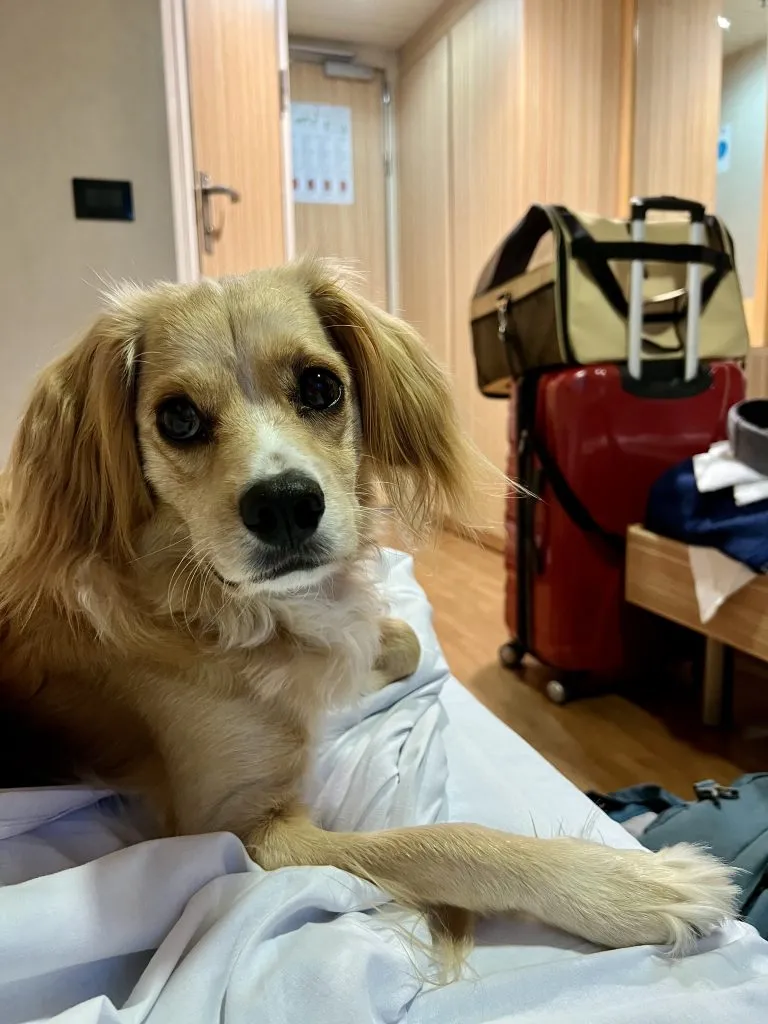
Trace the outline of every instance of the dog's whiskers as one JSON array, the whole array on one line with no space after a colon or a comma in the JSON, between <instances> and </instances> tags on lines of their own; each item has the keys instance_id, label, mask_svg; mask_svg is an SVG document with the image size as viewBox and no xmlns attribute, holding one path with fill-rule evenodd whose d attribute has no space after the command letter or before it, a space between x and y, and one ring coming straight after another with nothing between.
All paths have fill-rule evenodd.
<instances>
[{"instance_id":1,"label":"dog's whiskers","mask_svg":"<svg viewBox=\"0 0 768 1024\"><path fill-rule=\"evenodd\" d=\"M207 587L215 571L213 563L209 556L204 570L201 575L198 605L194 617L200 620L202 613L203 607L206 602L208 595Z\"/></svg>"},{"instance_id":2,"label":"dog's whiskers","mask_svg":"<svg viewBox=\"0 0 768 1024\"><path fill-rule=\"evenodd\" d=\"M130 560L129 564L135 564L179 547L185 541L182 535L175 539L170 543L162 547L150 550ZM176 528L175 534L183 534L185 527L180 526Z\"/></svg>"},{"instance_id":3,"label":"dog's whiskers","mask_svg":"<svg viewBox=\"0 0 768 1024\"><path fill-rule=\"evenodd\" d=\"M176 586L180 581L183 574L188 567L194 564L195 554L194 550L191 546L189 551L182 557L173 572L169 581L168 596L168 608L172 623L177 626L177 621L175 611L173 605L173 596ZM183 594L182 596L182 607L183 605Z\"/></svg>"},{"instance_id":4,"label":"dog's whiskers","mask_svg":"<svg viewBox=\"0 0 768 1024\"><path fill-rule=\"evenodd\" d=\"M199 560L196 558L191 563L191 570L188 575L182 594L182 608L184 615L184 622L188 633L192 636L194 635L191 622L189 618L188 597L194 585L202 581L203 575Z\"/></svg>"}]
</instances>

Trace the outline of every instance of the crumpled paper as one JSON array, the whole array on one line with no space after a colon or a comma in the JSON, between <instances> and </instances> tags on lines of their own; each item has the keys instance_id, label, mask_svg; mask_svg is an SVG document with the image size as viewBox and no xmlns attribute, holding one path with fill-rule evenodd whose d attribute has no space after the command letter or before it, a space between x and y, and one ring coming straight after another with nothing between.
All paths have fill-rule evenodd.
<instances>
[{"instance_id":1,"label":"crumpled paper","mask_svg":"<svg viewBox=\"0 0 768 1024\"><path fill-rule=\"evenodd\" d=\"M727 599L747 585L757 575L745 565L710 547L688 546L688 553L701 622L705 624L711 620Z\"/></svg>"}]
</instances>

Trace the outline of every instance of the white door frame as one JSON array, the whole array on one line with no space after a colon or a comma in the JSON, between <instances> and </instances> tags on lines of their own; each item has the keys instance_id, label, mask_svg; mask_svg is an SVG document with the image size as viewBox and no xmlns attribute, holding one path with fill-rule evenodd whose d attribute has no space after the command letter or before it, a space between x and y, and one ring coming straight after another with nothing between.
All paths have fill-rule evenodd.
<instances>
[{"instance_id":1,"label":"white door frame","mask_svg":"<svg viewBox=\"0 0 768 1024\"><path fill-rule=\"evenodd\" d=\"M189 95L184 0L159 0L160 5L170 167L172 211L177 281L187 283L199 279L200 271L191 116Z\"/></svg>"},{"instance_id":2,"label":"white door frame","mask_svg":"<svg viewBox=\"0 0 768 1024\"><path fill-rule=\"evenodd\" d=\"M278 64L280 79L280 107L282 150L283 182L284 244L286 259L294 259L296 252L295 212L293 182L290 89L290 62L287 11L287 0L277 0L277 13L276 24L277 34Z\"/></svg>"},{"instance_id":3,"label":"white door frame","mask_svg":"<svg viewBox=\"0 0 768 1024\"><path fill-rule=\"evenodd\" d=\"M200 279L200 262L195 173L192 137L192 121L190 108L184 0L159 0L161 20L171 185L171 194L177 281L191 282ZM295 237L292 183L287 21L286 0L276 0L277 14L276 21L278 60L281 78L281 120L285 249L286 258L291 259L295 252Z\"/></svg>"}]
</instances>

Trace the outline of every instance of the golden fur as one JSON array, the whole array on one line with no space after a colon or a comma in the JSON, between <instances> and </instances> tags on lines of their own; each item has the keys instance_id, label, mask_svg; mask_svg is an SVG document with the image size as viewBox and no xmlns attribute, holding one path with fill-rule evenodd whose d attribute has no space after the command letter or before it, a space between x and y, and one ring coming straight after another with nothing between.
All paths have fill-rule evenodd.
<instances>
[{"instance_id":1,"label":"golden fur","mask_svg":"<svg viewBox=\"0 0 768 1024\"><path fill-rule=\"evenodd\" d=\"M643 942L683 944L712 928L730 912L733 890L725 867L685 846L656 855L618 851L574 839L537 840L466 825L439 825L370 834L332 834L313 825L300 805L302 782L323 710L415 670L419 646L408 625L385 618L365 566L372 544L377 481L402 521L419 532L435 527L446 508L460 521L471 507L473 454L460 433L446 380L412 329L346 290L324 263L307 262L224 280L121 291L84 339L40 376L16 437L4 485L0 549L2 782L20 784L76 776L141 791L152 803L167 834L232 830L264 868L326 863L376 879L407 901L432 910L442 923L463 919L450 908L482 913L522 910L597 942L617 946ZM271 579L263 573L263 553L238 516L238 498L249 483L288 468L309 472L322 484L326 508L319 532L324 563ZM173 395L189 396L211 426L206 443L178 448L162 437L155 422L159 403ZM344 385L344 402L333 412L307 412L296 404L296 375L309 365L332 371Z\"/></svg>"}]
</instances>

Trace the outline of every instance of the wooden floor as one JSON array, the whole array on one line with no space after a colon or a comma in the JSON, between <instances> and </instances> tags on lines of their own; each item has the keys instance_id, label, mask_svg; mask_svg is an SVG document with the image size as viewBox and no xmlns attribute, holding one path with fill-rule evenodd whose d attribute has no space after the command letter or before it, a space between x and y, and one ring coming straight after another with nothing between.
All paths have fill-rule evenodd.
<instances>
[{"instance_id":1,"label":"wooden floor","mask_svg":"<svg viewBox=\"0 0 768 1024\"><path fill-rule=\"evenodd\" d=\"M507 637L503 614L504 567L502 555L446 533L435 549L423 552L417 557L417 575L433 606L436 629L454 674L491 710L528 741L580 788L606 791L641 782L657 782L683 796L691 796L692 783L710 777L726 783L742 772L768 769L768 704L754 699L768 693L768 678L749 665L740 665L736 687L737 726L727 730L704 728L699 722L699 698L693 684L655 688L650 680L646 693L634 694L632 700L617 693L591 697L559 708L543 695L548 672L535 663L514 674L498 665L497 648Z\"/></svg>"}]
</instances>

